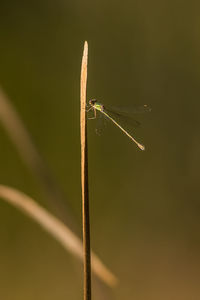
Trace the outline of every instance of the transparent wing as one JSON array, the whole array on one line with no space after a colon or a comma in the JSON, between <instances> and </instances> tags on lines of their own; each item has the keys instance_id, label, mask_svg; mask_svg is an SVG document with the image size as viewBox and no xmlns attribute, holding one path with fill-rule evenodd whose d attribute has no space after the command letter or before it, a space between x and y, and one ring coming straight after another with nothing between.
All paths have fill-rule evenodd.
<instances>
[{"instance_id":1,"label":"transparent wing","mask_svg":"<svg viewBox=\"0 0 200 300\"><path fill-rule=\"evenodd\" d=\"M96 111L96 115L93 109L92 109L87 112L87 116L88 120L89 120L93 121L95 125L94 124L95 128L95 131L97 135L102 135L103 132L106 126L106 122L107 118L105 118L105 116L101 113L98 111Z\"/></svg>"},{"instance_id":2,"label":"transparent wing","mask_svg":"<svg viewBox=\"0 0 200 300\"><path fill-rule=\"evenodd\" d=\"M120 124L125 128L131 130L131 128L133 129L138 128L141 124L141 123L133 118L133 114L137 114L149 112L151 111L150 107L146 105L141 105L143 106L131 107L133 108L118 107L104 106L104 111L112 118ZM95 114L93 109L91 109L88 113L88 119L89 119L95 120L95 131L98 135L102 134L106 126L107 121L110 121L105 115L98 111L96 111L96 117L95 119Z\"/></svg>"},{"instance_id":3,"label":"transparent wing","mask_svg":"<svg viewBox=\"0 0 200 300\"><path fill-rule=\"evenodd\" d=\"M120 114L131 115L135 114L146 113L151 111L151 107L146 104L144 105L132 107L115 106L106 106L106 110L109 112L114 112Z\"/></svg>"},{"instance_id":4,"label":"transparent wing","mask_svg":"<svg viewBox=\"0 0 200 300\"><path fill-rule=\"evenodd\" d=\"M124 125L129 125L131 127L136 128L140 126L141 124L140 122L136 120L130 115L121 113L122 112L113 111L105 109L105 112L114 119L118 122Z\"/></svg>"},{"instance_id":5,"label":"transparent wing","mask_svg":"<svg viewBox=\"0 0 200 300\"><path fill-rule=\"evenodd\" d=\"M106 127L106 122L107 118L105 118L103 114L99 112L98 111L96 119L95 130L96 134L100 136L100 134L101 136Z\"/></svg>"}]
</instances>

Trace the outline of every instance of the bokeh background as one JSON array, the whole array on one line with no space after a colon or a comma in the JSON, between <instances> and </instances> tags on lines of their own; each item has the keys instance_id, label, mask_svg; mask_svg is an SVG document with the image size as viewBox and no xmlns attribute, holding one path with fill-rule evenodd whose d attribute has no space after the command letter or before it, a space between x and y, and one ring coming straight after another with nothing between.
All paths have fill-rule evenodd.
<instances>
[{"instance_id":1,"label":"bokeh background","mask_svg":"<svg viewBox=\"0 0 200 300\"><path fill-rule=\"evenodd\" d=\"M80 148L79 127L79 86L81 58L85 39L89 42L88 99L96 98L104 103L127 106L149 104L152 108L152 113L137 117L143 125L134 134L147 147L144 153L110 123L102 136L95 135L95 121L88 121L91 228L92 247L105 263L116 275L120 281L114 291L105 290L93 279L93 299L182 300L200 299L200 207L199 162L200 146L199 131L200 91L199 87L200 75L200 22L199 13L200 5L198 1L149 1L145 0L105 1L72 1L62 0L8 1L2 0L0 4L0 84L14 105L64 195L61 206L66 207L66 215L72 215L75 232L81 236ZM25 300L82 299L82 265L36 224L18 211L1 200L0 205L0 300ZM0 183L14 187L28 194L50 210L45 194L37 177L29 169L21 158L1 123L0 128Z\"/></svg>"}]
</instances>

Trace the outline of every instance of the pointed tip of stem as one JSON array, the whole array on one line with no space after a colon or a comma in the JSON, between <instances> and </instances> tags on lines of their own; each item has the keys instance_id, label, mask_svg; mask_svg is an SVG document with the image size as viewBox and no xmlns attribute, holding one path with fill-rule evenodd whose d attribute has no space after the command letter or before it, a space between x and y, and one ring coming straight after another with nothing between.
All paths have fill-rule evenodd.
<instances>
[{"instance_id":1,"label":"pointed tip of stem","mask_svg":"<svg viewBox=\"0 0 200 300\"><path fill-rule=\"evenodd\" d=\"M86 40L84 44L84 49L83 56L87 55L88 51L88 42Z\"/></svg>"}]
</instances>

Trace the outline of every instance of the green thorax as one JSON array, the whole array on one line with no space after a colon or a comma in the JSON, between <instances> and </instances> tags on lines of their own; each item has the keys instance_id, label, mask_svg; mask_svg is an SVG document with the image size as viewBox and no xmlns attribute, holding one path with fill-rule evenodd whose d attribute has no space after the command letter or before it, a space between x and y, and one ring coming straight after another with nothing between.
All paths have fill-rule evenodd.
<instances>
[{"instance_id":1,"label":"green thorax","mask_svg":"<svg viewBox=\"0 0 200 300\"><path fill-rule=\"evenodd\" d=\"M104 110L104 106L100 103L99 102L95 102L94 107L95 109L99 111L103 111Z\"/></svg>"}]
</instances>

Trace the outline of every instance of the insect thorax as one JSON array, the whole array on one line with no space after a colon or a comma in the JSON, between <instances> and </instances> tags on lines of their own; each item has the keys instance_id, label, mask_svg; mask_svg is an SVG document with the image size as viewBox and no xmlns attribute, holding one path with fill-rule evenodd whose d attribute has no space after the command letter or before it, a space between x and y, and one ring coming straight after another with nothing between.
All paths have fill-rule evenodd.
<instances>
[{"instance_id":1,"label":"insect thorax","mask_svg":"<svg viewBox=\"0 0 200 300\"><path fill-rule=\"evenodd\" d=\"M95 109L99 111L103 111L104 109L104 107L101 103L97 102L95 104Z\"/></svg>"}]
</instances>

